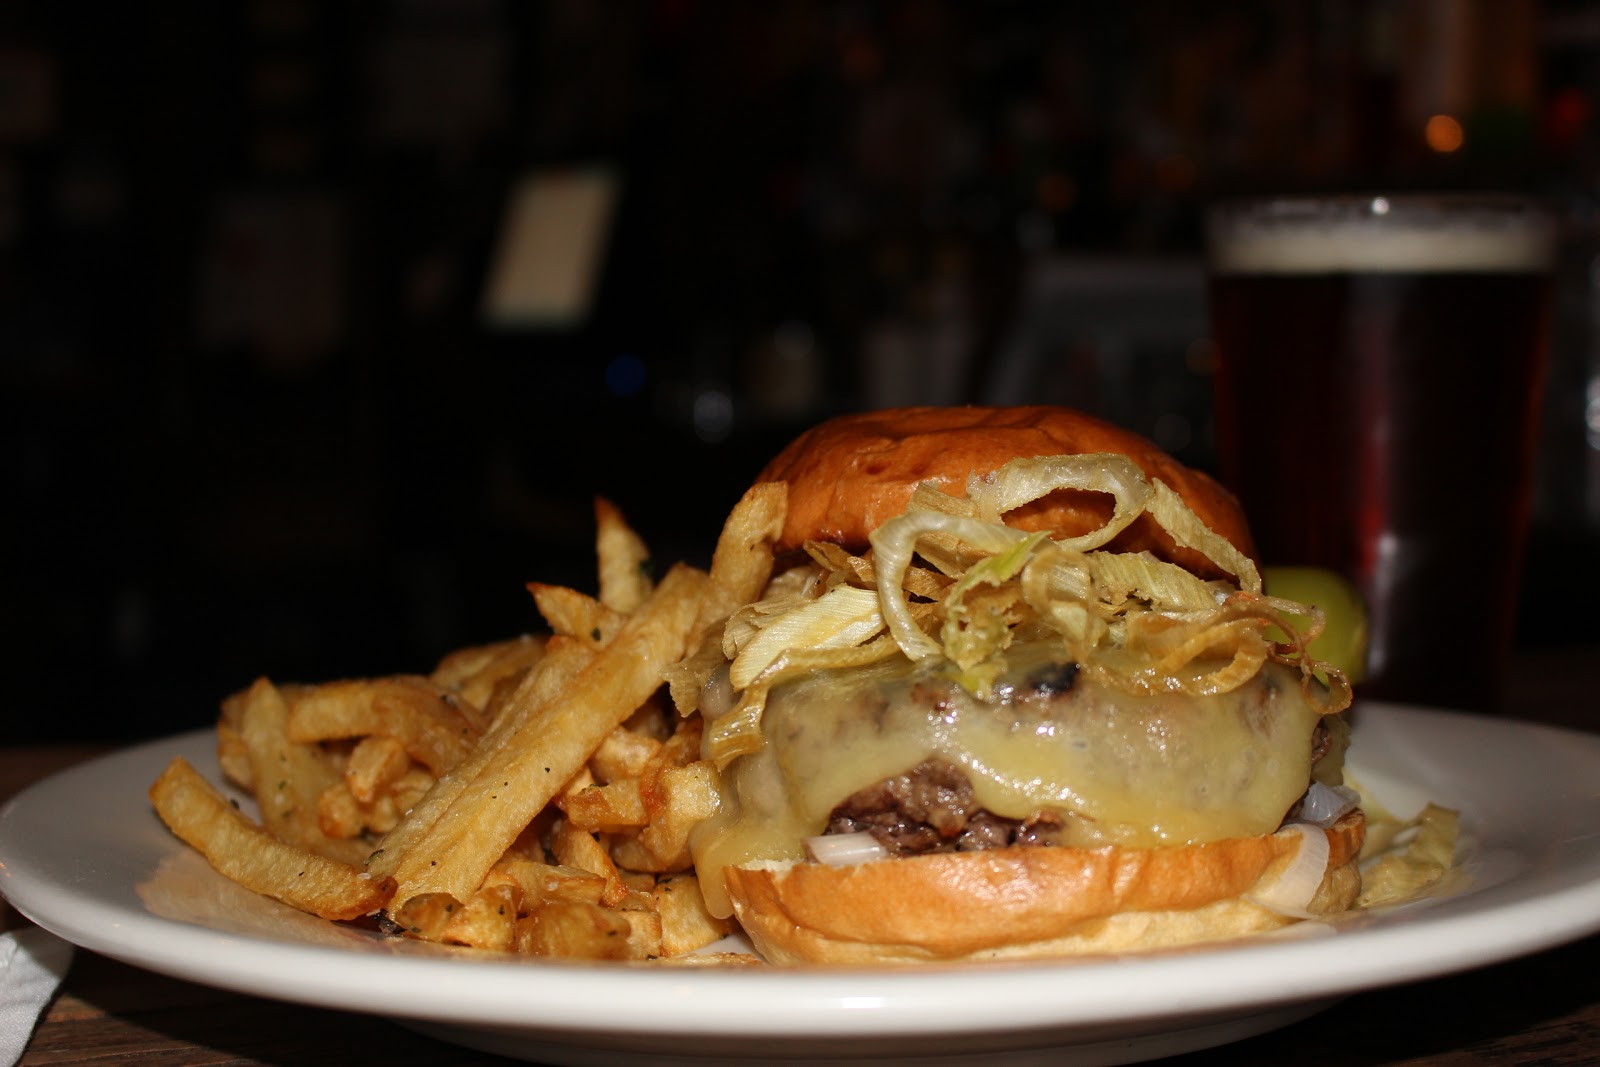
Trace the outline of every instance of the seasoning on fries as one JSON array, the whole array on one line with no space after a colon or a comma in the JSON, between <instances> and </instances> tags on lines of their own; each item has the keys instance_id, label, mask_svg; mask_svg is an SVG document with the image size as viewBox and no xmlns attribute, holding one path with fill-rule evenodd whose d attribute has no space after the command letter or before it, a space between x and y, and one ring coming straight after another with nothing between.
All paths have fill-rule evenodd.
<instances>
[{"instance_id":1,"label":"seasoning on fries","mask_svg":"<svg viewBox=\"0 0 1600 1067\"><path fill-rule=\"evenodd\" d=\"M261 822L253 822L189 765L177 760L150 789L159 817L224 875L255 891L326 919L373 919L396 935L503 952L552 957L645 960L682 956L711 945L729 933L729 921L709 914L690 866L688 832L716 808L715 774L702 756L699 714L681 715L667 698L669 674L702 644L717 649L725 617L760 593L772 571L772 542L782 525L785 499L779 486L753 489L729 517L708 572L680 563L658 578L647 545L610 501L595 501L597 580L594 593L531 581L528 588L549 632L454 650L429 673L287 685L263 678L223 702L216 743L224 777L254 797ZM718 953L721 962L751 962L753 957Z\"/></svg>"}]
</instances>

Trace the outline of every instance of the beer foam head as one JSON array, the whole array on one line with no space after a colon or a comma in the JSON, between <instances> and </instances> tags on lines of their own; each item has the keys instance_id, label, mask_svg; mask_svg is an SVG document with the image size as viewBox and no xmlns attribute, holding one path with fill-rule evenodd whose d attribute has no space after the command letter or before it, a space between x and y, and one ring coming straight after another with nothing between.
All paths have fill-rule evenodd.
<instances>
[{"instance_id":1,"label":"beer foam head","mask_svg":"<svg viewBox=\"0 0 1600 1067\"><path fill-rule=\"evenodd\" d=\"M1213 213L1208 224L1209 267L1216 273L1285 274L1363 272L1525 273L1551 270L1555 257L1554 221L1533 206L1517 200L1385 197L1324 199L1282 199L1225 207Z\"/></svg>"}]
</instances>

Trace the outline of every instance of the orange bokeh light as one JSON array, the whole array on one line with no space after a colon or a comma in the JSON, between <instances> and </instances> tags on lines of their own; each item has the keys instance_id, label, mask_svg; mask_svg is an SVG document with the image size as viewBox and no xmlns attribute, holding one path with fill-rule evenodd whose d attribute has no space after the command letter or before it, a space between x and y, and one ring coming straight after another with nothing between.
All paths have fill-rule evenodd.
<instances>
[{"instance_id":1,"label":"orange bokeh light","mask_svg":"<svg viewBox=\"0 0 1600 1067\"><path fill-rule=\"evenodd\" d=\"M1429 148L1438 153L1452 153L1461 148L1464 143L1464 131L1461 124L1455 117L1445 114L1435 114L1428 119L1424 128L1424 139Z\"/></svg>"}]
</instances>

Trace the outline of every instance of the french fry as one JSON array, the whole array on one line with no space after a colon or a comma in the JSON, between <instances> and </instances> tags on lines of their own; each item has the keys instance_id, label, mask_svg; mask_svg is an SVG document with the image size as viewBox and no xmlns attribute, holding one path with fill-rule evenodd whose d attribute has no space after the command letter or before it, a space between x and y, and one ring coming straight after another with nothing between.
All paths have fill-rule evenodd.
<instances>
[{"instance_id":1,"label":"french fry","mask_svg":"<svg viewBox=\"0 0 1600 1067\"><path fill-rule=\"evenodd\" d=\"M618 634L560 694L528 717L462 790L421 839L403 853L394 872L401 900L418 893L444 891L460 899L476 888L495 861L564 785L585 765L591 752L659 686L664 667L682 656L707 578L704 572L680 563L674 567Z\"/></svg>"},{"instance_id":2,"label":"french fry","mask_svg":"<svg viewBox=\"0 0 1600 1067\"><path fill-rule=\"evenodd\" d=\"M656 883L656 876L649 872L632 871L618 867L619 877L625 886L632 891L628 899L618 906L625 909L654 907L646 898L653 892Z\"/></svg>"},{"instance_id":3,"label":"french fry","mask_svg":"<svg viewBox=\"0 0 1600 1067\"><path fill-rule=\"evenodd\" d=\"M672 795L673 785L664 785L660 777L666 769L686 766L698 759L702 731L699 719L683 720L678 731L663 743L624 728L613 731L589 759L595 780L578 789L571 788L556 799L571 823L586 831L610 833L644 826L655 818ZM696 803L696 811L706 806Z\"/></svg>"},{"instance_id":4,"label":"french fry","mask_svg":"<svg viewBox=\"0 0 1600 1067\"><path fill-rule=\"evenodd\" d=\"M436 685L459 692L468 682L504 654L506 646L515 644L520 639L512 639L506 642L493 642L454 649L442 655L428 676Z\"/></svg>"},{"instance_id":5,"label":"french fry","mask_svg":"<svg viewBox=\"0 0 1600 1067\"><path fill-rule=\"evenodd\" d=\"M676 956L692 952L716 942L730 933L731 922L713 917L707 910L697 879L691 872L663 876L657 882L653 891L655 910L660 917L662 929L659 956Z\"/></svg>"},{"instance_id":6,"label":"french fry","mask_svg":"<svg viewBox=\"0 0 1600 1067\"><path fill-rule=\"evenodd\" d=\"M362 738L351 751L342 772L343 781L353 798L362 804L369 804L403 777L411 766L411 757L399 740L390 736L375 734Z\"/></svg>"},{"instance_id":7,"label":"french fry","mask_svg":"<svg viewBox=\"0 0 1600 1067\"><path fill-rule=\"evenodd\" d=\"M617 867L606 848L593 835L574 826L569 820L561 819L552 827L550 845L551 853L561 865L588 871L603 878L606 885L599 902L606 907L618 907L627 901L632 890L623 880Z\"/></svg>"},{"instance_id":8,"label":"french fry","mask_svg":"<svg viewBox=\"0 0 1600 1067\"><path fill-rule=\"evenodd\" d=\"M385 834L398 823L401 814L420 798L432 782L431 776L421 767L410 767L402 776L369 798L358 797L352 790L347 779L336 782L319 795L317 805L318 825L322 834L331 839L352 839L372 834ZM371 852L369 847L362 845L350 853L348 862L354 862Z\"/></svg>"},{"instance_id":9,"label":"french fry","mask_svg":"<svg viewBox=\"0 0 1600 1067\"><path fill-rule=\"evenodd\" d=\"M410 676L395 676L377 679L342 681L304 688L290 699L286 733L291 741L306 743L379 734L397 739L411 756L428 767L437 775L449 770L469 753L479 733L476 711L466 715L461 699L425 678Z\"/></svg>"},{"instance_id":10,"label":"french fry","mask_svg":"<svg viewBox=\"0 0 1600 1067\"><path fill-rule=\"evenodd\" d=\"M668 668L665 677L674 706L683 717L698 710L702 693L724 661L719 641L724 622L735 610L757 599L771 577L775 561L773 544L782 531L787 509L787 485L781 482L759 483L746 491L725 521L712 557L707 590L695 623L695 643L688 655Z\"/></svg>"},{"instance_id":11,"label":"french fry","mask_svg":"<svg viewBox=\"0 0 1600 1067\"><path fill-rule=\"evenodd\" d=\"M610 501L596 497L594 507L597 528L596 539L598 571L599 601L607 607L625 614L635 611L649 596L653 587L651 554L645 542L628 524L620 511Z\"/></svg>"},{"instance_id":12,"label":"french fry","mask_svg":"<svg viewBox=\"0 0 1600 1067\"><path fill-rule=\"evenodd\" d=\"M429 677L434 684L458 693L472 705L482 709L485 705L489 695L500 680L526 671L543 656L545 636L524 634L510 639L455 650L440 659Z\"/></svg>"},{"instance_id":13,"label":"french fry","mask_svg":"<svg viewBox=\"0 0 1600 1067\"><path fill-rule=\"evenodd\" d=\"M607 884L605 877L586 870L555 864L542 863L528 858L509 854L496 864L495 871L516 882L524 902L578 902L598 904L605 892Z\"/></svg>"},{"instance_id":14,"label":"french fry","mask_svg":"<svg viewBox=\"0 0 1600 1067\"><path fill-rule=\"evenodd\" d=\"M650 762L657 767L676 766L684 766L700 757L703 731L703 721L699 719L678 720L676 731L664 743Z\"/></svg>"},{"instance_id":15,"label":"french fry","mask_svg":"<svg viewBox=\"0 0 1600 1067\"><path fill-rule=\"evenodd\" d=\"M588 959L625 959L633 957L629 938L633 928L627 914L594 904L579 902L548 902L537 907L516 923L513 943L517 952L541 956Z\"/></svg>"},{"instance_id":16,"label":"french fry","mask_svg":"<svg viewBox=\"0 0 1600 1067\"><path fill-rule=\"evenodd\" d=\"M422 940L433 941L443 941L444 933L455 913L462 905L456 899L445 893L429 893L414 896L389 910L389 918L406 934Z\"/></svg>"},{"instance_id":17,"label":"french fry","mask_svg":"<svg viewBox=\"0 0 1600 1067\"><path fill-rule=\"evenodd\" d=\"M544 658L529 672L488 735L484 737L467 758L438 779L395 828L389 832L368 861L368 869L377 874L392 875L407 854L423 839L466 789L522 729L530 718L560 694L594 658L594 651L573 639L551 638Z\"/></svg>"},{"instance_id":18,"label":"french fry","mask_svg":"<svg viewBox=\"0 0 1600 1067\"><path fill-rule=\"evenodd\" d=\"M359 836L366 827L366 815L362 803L353 796L344 782L339 781L328 787L317 799L317 819L319 831L326 837L334 839L351 839Z\"/></svg>"},{"instance_id":19,"label":"french fry","mask_svg":"<svg viewBox=\"0 0 1600 1067\"><path fill-rule=\"evenodd\" d=\"M469 708L476 708L481 710L480 733L492 722L493 705L497 694L507 691L544 656L547 638L543 635L523 635L517 638L495 644L496 655L458 683L447 685L440 680L438 668L431 680L456 692Z\"/></svg>"},{"instance_id":20,"label":"french fry","mask_svg":"<svg viewBox=\"0 0 1600 1067\"><path fill-rule=\"evenodd\" d=\"M644 784L638 777L616 781L603 785L592 785L558 801L569 822L582 831L608 833L644 826L649 820L644 791Z\"/></svg>"},{"instance_id":21,"label":"french fry","mask_svg":"<svg viewBox=\"0 0 1600 1067\"><path fill-rule=\"evenodd\" d=\"M723 623L773 582L774 550L787 505L787 487L771 483L749 491L727 518L708 573L680 563L657 582L648 546L609 500L595 498L597 594L534 581L527 586L550 633L464 647L440 658L430 673L289 686L262 680L225 700L217 726L217 751L225 776L255 792L262 812L261 827L235 811L185 764L163 776L150 793L165 819L230 878L315 914L350 917L383 910L408 936L489 950L594 959L650 959L696 951L726 934L729 924L709 917L689 869L688 831L716 808L713 764L702 760L698 700L679 701L680 684L702 686L723 664ZM220 820L222 830L195 831L182 817L194 806Z\"/></svg>"},{"instance_id":22,"label":"french fry","mask_svg":"<svg viewBox=\"0 0 1600 1067\"><path fill-rule=\"evenodd\" d=\"M390 785L387 796L377 798L374 803L390 802L398 813L408 811L414 807L432 787L435 780L432 775L420 766L414 765L403 775ZM385 827L382 832L387 833L397 820L391 820L389 826Z\"/></svg>"},{"instance_id":23,"label":"french fry","mask_svg":"<svg viewBox=\"0 0 1600 1067\"><path fill-rule=\"evenodd\" d=\"M516 951L533 955L596 959L653 959L661 956L664 922L647 897L647 905L628 909L618 909L581 901L550 901L536 904L516 924L513 943Z\"/></svg>"},{"instance_id":24,"label":"french fry","mask_svg":"<svg viewBox=\"0 0 1600 1067\"><path fill-rule=\"evenodd\" d=\"M685 766L664 768L657 774L651 796L648 822L635 834L615 838L610 848L616 863L633 871L672 872L687 870L693 861L688 846L690 833L695 825L715 812L717 806L715 769L711 762L698 760Z\"/></svg>"},{"instance_id":25,"label":"french fry","mask_svg":"<svg viewBox=\"0 0 1600 1067\"><path fill-rule=\"evenodd\" d=\"M603 784L623 779L639 777L662 748L662 742L646 733L622 726L612 731L590 757L589 765L597 781Z\"/></svg>"},{"instance_id":26,"label":"french fry","mask_svg":"<svg viewBox=\"0 0 1600 1067\"><path fill-rule=\"evenodd\" d=\"M595 781L590 768L586 765L561 788L553 799L558 805L570 797L582 792L595 785Z\"/></svg>"},{"instance_id":27,"label":"french fry","mask_svg":"<svg viewBox=\"0 0 1600 1067\"><path fill-rule=\"evenodd\" d=\"M225 778L242 788L253 792L251 777L249 750L239 730L237 722L230 722L225 719L218 722L217 730L217 756L220 768Z\"/></svg>"},{"instance_id":28,"label":"french fry","mask_svg":"<svg viewBox=\"0 0 1600 1067\"><path fill-rule=\"evenodd\" d=\"M515 928L518 915L518 891L513 883L485 885L452 915L438 940L494 951L511 951L515 940Z\"/></svg>"},{"instance_id":29,"label":"french fry","mask_svg":"<svg viewBox=\"0 0 1600 1067\"><path fill-rule=\"evenodd\" d=\"M289 842L250 821L181 757L174 758L149 790L150 798L161 819L176 835L202 854L217 871L243 886L320 917L347 921L377 911L388 902L394 883L371 876L356 867L323 856Z\"/></svg>"},{"instance_id":30,"label":"french fry","mask_svg":"<svg viewBox=\"0 0 1600 1067\"><path fill-rule=\"evenodd\" d=\"M714 550L709 572L709 588L696 621L696 632L725 617L744 604L757 599L771 577L774 564L773 544L781 533L787 510L787 485L781 482L766 482L750 487L736 504L725 521Z\"/></svg>"},{"instance_id":31,"label":"french fry","mask_svg":"<svg viewBox=\"0 0 1600 1067\"><path fill-rule=\"evenodd\" d=\"M500 719L502 715L510 705L511 699L534 668L530 667L528 670L501 678L497 680L482 706L486 721L491 729Z\"/></svg>"},{"instance_id":32,"label":"french fry","mask_svg":"<svg viewBox=\"0 0 1600 1067\"><path fill-rule=\"evenodd\" d=\"M664 925L662 916L654 909L652 900L651 906L621 911L629 926L626 955L627 959L656 959L662 955L662 948Z\"/></svg>"},{"instance_id":33,"label":"french fry","mask_svg":"<svg viewBox=\"0 0 1600 1067\"><path fill-rule=\"evenodd\" d=\"M553 633L581 639L597 648L603 647L612 640L627 618L627 613L608 606L601 601L569 587L532 582L526 584L538 609Z\"/></svg>"},{"instance_id":34,"label":"french fry","mask_svg":"<svg viewBox=\"0 0 1600 1067\"><path fill-rule=\"evenodd\" d=\"M282 691L263 677L252 684L240 697L240 734L248 754L251 780L263 827L275 837L349 863L360 859L360 848L352 842L327 837L321 830L317 801L326 790L341 779L333 754L319 747L294 743L285 733L289 710Z\"/></svg>"}]
</instances>

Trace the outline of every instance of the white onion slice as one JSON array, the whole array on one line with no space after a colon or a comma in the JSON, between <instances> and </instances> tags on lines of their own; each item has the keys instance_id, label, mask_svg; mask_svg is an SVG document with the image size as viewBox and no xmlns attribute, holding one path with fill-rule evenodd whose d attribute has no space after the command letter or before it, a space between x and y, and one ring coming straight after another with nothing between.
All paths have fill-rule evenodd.
<instances>
[{"instance_id":1,"label":"white onion slice","mask_svg":"<svg viewBox=\"0 0 1600 1067\"><path fill-rule=\"evenodd\" d=\"M1360 806L1361 797L1355 790L1347 786L1328 786L1318 782L1311 782L1295 821L1311 824L1326 829L1330 827L1346 814Z\"/></svg>"},{"instance_id":2,"label":"white onion slice","mask_svg":"<svg viewBox=\"0 0 1600 1067\"><path fill-rule=\"evenodd\" d=\"M886 859L889 853L870 833L864 832L813 836L805 839L804 844L809 860L833 866L846 866Z\"/></svg>"},{"instance_id":3,"label":"white onion slice","mask_svg":"<svg viewBox=\"0 0 1600 1067\"><path fill-rule=\"evenodd\" d=\"M1279 834L1299 834L1301 841L1285 868L1274 877L1257 884L1245 899L1277 913L1297 918L1312 917L1307 909L1324 879L1331 849L1325 832L1319 828L1301 823L1292 823L1281 828Z\"/></svg>"}]
</instances>

